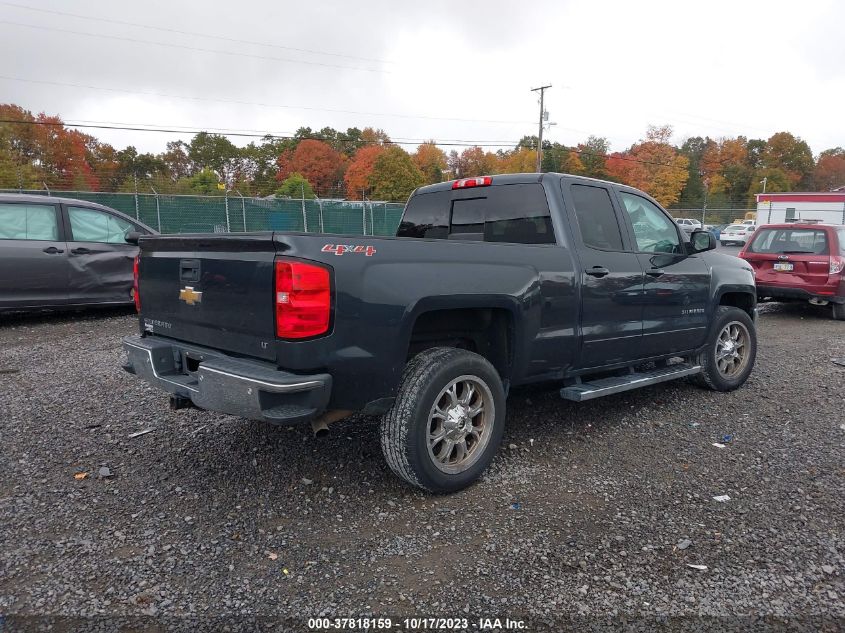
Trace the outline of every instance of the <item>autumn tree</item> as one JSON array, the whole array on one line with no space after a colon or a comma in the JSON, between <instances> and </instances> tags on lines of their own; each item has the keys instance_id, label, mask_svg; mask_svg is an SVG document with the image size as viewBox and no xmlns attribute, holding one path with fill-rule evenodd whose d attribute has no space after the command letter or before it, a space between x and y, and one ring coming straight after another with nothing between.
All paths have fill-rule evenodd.
<instances>
[{"instance_id":1,"label":"autumn tree","mask_svg":"<svg viewBox=\"0 0 845 633\"><path fill-rule=\"evenodd\" d=\"M828 191L840 187L845 186L845 149L839 147L826 150L821 153L814 169L813 176L813 181L815 189L819 191Z\"/></svg>"},{"instance_id":2,"label":"autumn tree","mask_svg":"<svg viewBox=\"0 0 845 633\"><path fill-rule=\"evenodd\" d=\"M723 138L716 140L707 139L704 144L704 149L699 164L699 169L706 187L711 206L730 204L740 205L747 202L747 192L756 172L749 162L748 141L744 136L733 138Z\"/></svg>"},{"instance_id":3,"label":"autumn tree","mask_svg":"<svg viewBox=\"0 0 845 633\"><path fill-rule=\"evenodd\" d=\"M788 132L778 132L768 139L763 155L763 163L766 168L776 168L782 170L788 177L793 189L806 189L810 187L814 168L814 162L812 152L808 144L804 141Z\"/></svg>"},{"instance_id":4,"label":"autumn tree","mask_svg":"<svg viewBox=\"0 0 845 633\"><path fill-rule=\"evenodd\" d=\"M372 191L370 198L379 200L396 201L403 201L407 199L411 192L425 182L424 176L408 154L397 146L388 146L376 159L370 180Z\"/></svg>"},{"instance_id":5,"label":"autumn tree","mask_svg":"<svg viewBox=\"0 0 845 633\"><path fill-rule=\"evenodd\" d=\"M466 149L459 155L455 155L453 164L449 166L454 170L456 178L462 178L494 174L499 172L499 160L495 153L490 152L486 152L480 147L474 146Z\"/></svg>"},{"instance_id":6,"label":"autumn tree","mask_svg":"<svg viewBox=\"0 0 845 633\"><path fill-rule=\"evenodd\" d=\"M577 147L578 155L583 167L583 175L600 179L605 179L609 176L606 167L606 163L609 150L609 141L605 138L591 135L584 143L580 143Z\"/></svg>"},{"instance_id":7,"label":"autumn tree","mask_svg":"<svg viewBox=\"0 0 845 633\"><path fill-rule=\"evenodd\" d=\"M436 146L434 141L432 140L419 145L416 151L412 156L414 163L423 174L426 183L430 184L440 182L444 179L444 173L447 169L447 158L445 152Z\"/></svg>"},{"instance_id":8,"label":"autumn tree","mask_svg":"<svg viewBox=\"0 0 845 633\"><path fill-rule=\"evenodd\" d=\"M612 154L607 161L606 168L609 174L624 183L650 193L662 206L669 206L677 201L688 177L687 169L689 162L687 158L679 154L676 148L669 143L673 129L669 126L658 127L649 126L645 139L625 152Z\"/></svg>"},{"instance_id":9,"label":"autumn tree","mask_svg":"<svg viewBox=\"0 0 845 633\"><path fill-rule=\"evenodd\" d=\"M300 173L311 183L316 192L326 197L334 190L342 179L345 158L325 142L311 139L299 142L295 149L286 151L279 156L277 180L283 181L293 173Z\"/></svg>"},{"instance_id":10,"label":"autumn tree","mask_svg":"<svg viewBox=\"0 0 845 633\"><path fill-rule=\"evenodd\" d=\"M289 176L282 182L280 187L275 191L275 195L279 197L302 199L313 199L316 197L312 187L305 177L301 174L295 172Z\"/></svg>"},{"instance_id":11,"label":"autumn tree","mask_svg":"<svg viewBox=\"0 0 845 633\"><path fill-rule=\"evenodd\" d=\"M553 172L582 175L586 169L578 153L563 145L556 142L548 144L544 143L541 168L542 172ZM535 171L533 168L527 171Z\"/></svg>"},{"instance_id":12,"label":"autumn tree","mask_svg":"<svg viewBox=\"0 0 845 633\"><path fill-rule=\"evenodd\" d=\"M345 171L344 180L347 198L353 200L362 199L365 190L372 189L371 180L376 161L387 149L381 145L366 145L359 149Z\"/></svg>"},{"instance_id":13,"label":"autumn tree","mask_svg":"<svg viewBox=\"0 0 845 633\"><path fill-rule=\"evenodd\" d=\"M791 177L785 171L779 168L764 168L754 172L754 176L749 186L748 193L749 202L753 200L755 194L762 193L763 181L765 178L766 188L766 192L787 192L793 189Z\"/></svg>"},{"instance_id":14,"label":"autumn tree","mask_svg":"<svg viewBox=\"0 0 845 633\"><path fill-rule=\"evenodd\" d=\"M365 127L361 133L361 141L368 144L375 144L386 145L391 144L391 140L388 134L383 129L374 129L370 127Z\"/></svg>"},{"instance_id":15,"label":"autumn tree","mask_svg":"<svg viewBox=\"0 0 845 633\"><path fill-rule=\"evenodd\" d=\"M502 173L519 173L534 172L536 168L536 150L523 147L518 147L511 151L502 154L499 159L499 171Z\"/></svg>"},{"instance_id":16,"label":"autumn tree","mask_svg":"<svg viewBox=\"0 0 845 633\"><path fill-rule=\"evenodd\" d=\"M704 198L704 187L703 170L701 164L705 150L712 141L708 138L698 136L687 138L679 149L680 154L686 157L689 162L687 170L688 174L687 181L682 191L678 202L682 205L696 205L702 203Z\"/></svg>"}]
</instances>

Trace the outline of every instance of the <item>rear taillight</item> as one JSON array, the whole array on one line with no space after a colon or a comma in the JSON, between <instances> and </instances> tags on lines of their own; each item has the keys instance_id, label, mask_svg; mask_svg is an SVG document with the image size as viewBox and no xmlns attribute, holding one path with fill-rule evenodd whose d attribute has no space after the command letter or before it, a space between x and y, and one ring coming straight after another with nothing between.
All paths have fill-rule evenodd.
<instances>
[{"instance_id":1,"label":"rear taillight","mask_svg":"<svg viewBox=\"0 0 845 633\"><path fill-rule=\"evenodd\" d=\"M277 259L275 263L275 294L276 334L278 338L299 339L313 337L326 333L329 328L331 309L331 288L329 271L326 267L291 260Z\"/></svg>"},{"instance_id":2,"label":"rear taillight","mask_svg":"<svg viewBox=\"0 0 845 633\"><path fill-rule=\"evenodd\" d=\"M133 267L133 294L136 311L140 314L141 306L139 291L139 269L140 255L135 257Z\"/></svg>"},{"instance_id":3,"label":"rear taillight","mask_svg":"<svg viewBox=\"0 0 845 633\"><path fill-rule=\"evenodd\" d=\"M830 256L829 273L830 275L839 274L845 270L845 257L839 256Z\"/></svg>"},{"instance_id":4,"label":"rear taillight","mask_svg":"<svg viewBox=\"0 0 845 633\"><path fill-rule=\"evenodd\" d=\"M467 178L454 181L452 185L452 189L473 188L471 187L490 186L492 183L492 176L482 176L484 177Z\"/></svg>"}]
</instances>

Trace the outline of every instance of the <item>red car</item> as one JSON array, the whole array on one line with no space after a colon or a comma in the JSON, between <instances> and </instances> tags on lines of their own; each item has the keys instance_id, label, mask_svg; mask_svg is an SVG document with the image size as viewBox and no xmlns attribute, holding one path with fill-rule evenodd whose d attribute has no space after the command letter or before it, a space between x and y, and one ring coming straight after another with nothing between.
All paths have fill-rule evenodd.
<instances>
[{"instance_id":1,"label":"red car","mask_svg":"<svg viewBox=\"0 0 845 633\"><path fill-rule=\"evenodd\" d=\"M764 225L757 230L752 240L744 246L738 256L749 262L754 270L759 301L806 301L818 305L832 305L834 319L845 320L845 227L823 224L789 223Z\"/></svg>"}]
</instances>

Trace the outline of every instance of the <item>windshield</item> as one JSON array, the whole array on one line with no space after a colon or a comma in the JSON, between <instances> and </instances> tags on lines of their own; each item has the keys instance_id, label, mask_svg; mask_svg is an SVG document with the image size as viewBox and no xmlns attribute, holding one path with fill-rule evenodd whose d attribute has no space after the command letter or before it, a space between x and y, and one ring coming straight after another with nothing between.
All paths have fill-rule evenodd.
<instances>
[{"instance_id":1,"label":"windshield","mask_svg":"<svg viewBox=\"0 0 845 633\"><path fill-rule=\"evenodd\" d=\"M828 254L828 245L826 231L819 229L795 229L790 228L786 229L761 229L750 246L749 251L756 253L770 253L781 254L785 253Z\"/></svg>"},{"instance_id":2,"label":"windshield","mask_svg":"<svg viewBox=\"0 0 845 633\"><path fill-rule=\"evenodd\" d=\"M728 226L726 230L731 231L731 230L742 231L746 230L748 227L745 225L737 225L736 224Z\"/></svg>"}]
</instances>

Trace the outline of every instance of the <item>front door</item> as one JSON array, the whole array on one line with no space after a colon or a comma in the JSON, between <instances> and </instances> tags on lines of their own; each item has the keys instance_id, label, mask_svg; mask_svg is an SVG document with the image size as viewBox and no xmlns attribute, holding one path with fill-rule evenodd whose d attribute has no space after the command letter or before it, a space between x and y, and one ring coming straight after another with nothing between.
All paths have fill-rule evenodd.
<instances>
[{"instance_id":1,"label":"front door","mask_svg":"<svg viewBox=\"0 0 845 633\"><path fill-rule=\"evenodd\" d=\"M702 344L706 338L708 321L707 311L710 293L710 271L701 255L688 255L682 236L686 236L666 212L647 198L629 191L619 190L618 195L628 226L633 235L638 258L645 274L643 298L643 347L648 357L690 350Z\"/></svg>"},{"instance_id":2,"label":"front door","mask_svg":"<svg viewBox=\"0 0 845 633\"><path fill-rule=\"evenodd\" d=\"M53 204L26 203L0 203L0 308L19 308L61 306L67 302L68 267L67 248L60 223L57 206Z\"/></svg>"},{"instance_id":3,"label":"front door","mask_svg":"<svg viewBox=\"0 0 845 633\"><path fill-rule=\"evenodd\" d=\"M126 242L125 236L130 232L141 230L137 226L122 218L102 210L84 207L66 206L69 233L68 240L70 272L69 302L73 304L98 303L128 303L132 301L131 291L133 286L133 261L138 252L138 246Z\"/></svg>"},{"instance_id":4,"label":"front door","mask_svg":"<svg viewBox=\"0 0 845 633\"><path fill-rule=\"evenodd\" d=\"M580 263L577 273L581 281L581 348L577 368L582 369L622 362L638 357L642 336L642 311L643 271L637 256L629 247L627 237L621 229L620 219L608 188L599 184L591 185L563 182L562 187L571 225L576 239L575 245Z\"/></svg>"}]
</instances>

